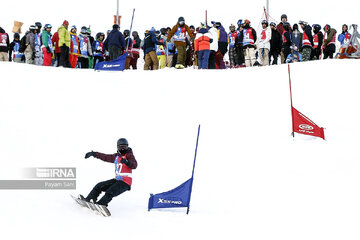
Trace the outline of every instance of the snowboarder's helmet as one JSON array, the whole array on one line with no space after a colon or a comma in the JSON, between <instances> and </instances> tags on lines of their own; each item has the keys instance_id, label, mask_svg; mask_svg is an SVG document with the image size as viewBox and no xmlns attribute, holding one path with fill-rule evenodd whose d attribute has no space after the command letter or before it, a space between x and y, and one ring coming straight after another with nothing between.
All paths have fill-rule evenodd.
<instances>
[{"instance_id":1,"label":"snowboarder's helmet","mask_svg":"<svg viewBox=\"0 0 360 240\"><path fill-rule=\"evenodd\" d=\"M185 22L185 21L184 17L179 17L178 20L179 24L181 22Z\"/></svg>"},{"instance_id":2,"label":"snowboarder's helmet","mask_svg":"<svg viewBox=\"0 0 360 240\"><path fill-rule=\"evenodd\" d=\"M264 20L260 23L262 24L266 24L267 27L268 25L268 21L266 20Z\"/></svg>"},{"instance_id":3,"label":"snowboarder's helmet","mask_svg":"<svg viewBox=\"0 0 360 240\"><path fill-rule=\"evenodd\" d=\"M38 29L41 29L42 25L40 22L36 22L35 25L36 27L37 25Z\"/></svg>"},{"instance_id":4,"label":"snowboarder's helmet","mask_svg":"<svg viewBox=\"0 0 360 240\"><path fill-rule=\"evenodd\" d=\"M281 17L281 21L284 17L287 21L287 15L286 14L282 14Z\"/></svg>"},{"instance_id":5,"label":"snowboarder's helmet","mask_svg":"<svg viewBox=\"0 0 360 240\"><path fill-rule=\"evenodd\" d=\"M165 29L167 28L161 28L160 31L162 35L166 35L167 30Z\"/></svg>"},{"instance_id":6,"label":"snowboarder's helmet","mask_svg":"<svg viewBox=\"0 0 360 240\"><path fill-rule=\"evenodd\" d=\"M99 39L102 35L105 39L105 34L101 32L100 32L96 34L96 39Z\"/></svg>"},{"instance_id":7,"label":"snowboarder's helmet","mask_svg":"<svg viewBox=\"0 0 360 240\"><path fill-rule=\"evenodd\" d=\"M133 31L132 34L133 38L134 37L138 36L138 32L137 31Z\"/></svg>"},{"instance_id":8,"label":"snowboarder's helmet","mask_svg":"<svg viewBox=\"0 0 360 240\"><path fill-rule=\"evenodd\" d=\"M87 33L87 27L83 26L81 29L81 33L83 33L83 34Z\"/></svg>"},{"instance_id":9,"label":"snowboarder's helmet","mask_svg":"<svg viewBox=\"0 0 360 240\"><path fill-rule=\"evenodd\" d=\"M128 147L128 143L127 139L123 138L120 138L117 142L117 146L123 145L127 145Z\"/></svg>"},{"instance_id":10,"label":"snowboarder's helmet","mask_svg":"<svg viewBox=\"0 0 360 240\"><path fill-rule=\"evenodd\" d=\"M271 21L270 26L276 27L276 23L274 22L272 22Z\"/></svg>"},{"instance_id":11,"label":"snowboarder's helmet","mask_svg":"<svg viewBox=\"0 0 360 240\"><path fill-rule=\"evenodd\" d=\"M44 29L50 28L51 30L52 26L51 24L45 24L44 28L46 28Z\"/></svg>"},{"instance_id":12,"label":"snowboarder's helmet","mask_svg":"<svg viewBox=\"0 0 360 240\"><path fill-rule=\"evenodd\" d=\"M244 20L245 25L246 24L250 24L251 22L250 21L246 19L247 20Z\"/></svg>"},{"instance_id":13,"label":"snowboarder's helmet","mask_svg":"<svg viewBox=\"0 0 360 240\"><path fill-rule=\"evenodd\" d=\"M314 24L313 27L316 32L319 32L321 30L321 26L318 24Z\"/></svg>"},{"instance_id":14,"label":"snowboarder's helmet","mask_svg":"<svg viewBox=\"0 0 360 240\"><path fill-rule=\"evenodd\" d=\"M241 20L240 18L237 23L238 26L241 26L243 22L242 18Z\"/></svg>"},{"instance_id":15,"label":"snowboarder's helmet","mask_svg":"<svg viewBox=\"0 0 360 240\"><path fill-rule=\"evenodd\" d=\"M19 33L15 33L14 35L14 39L19 38L20 38L20 34Z\"/></svg>"},{"instance_id":16,"label":"snowboarder's helmet","mask_svg":"<svg viewBox=\"0 0 360 240\"><path fill-rule=\"evenodd\" d=\"M74 25L73 25L70 30L72 31L73 29L77 30L77 27Z\"/></svg>"},{"instance_id":17,"label":"snowboarder's helmet","mask_svg":"<svg viewBox=\"0 0 360 240\"><path fill-rule=\"evenodd\" d=\"M330 31L331 27L329 24L326 24L324 28L324 31Z\"/></svg>"},{"instance_id":18,"label":"snowboarder's helmet","mask_svg":"<svg viewBox=\"0 0 360 240\"><path fill-rule=\"evenodd\" d=\"M124 34L123 32L124 36L129 36L130 35L130 31L128 30L124 30Z\"/></svg>"},{"instance_id":19,"label":"snowboarder's helmet","mask_svg":"<svg viewBox=\"0 0 360 240\"><path fill-rule=\"evenodd\" d=\"M113 27L113 29L119 29L120 28L118 24L114 24Z\"/></svg>"},{"instance_id":20,"label":"snowboarder's helmet","mask_svg":"<svg viewBox=\"0 0 360 240\"><path fill-rule=\"evenodd\" d=\"M157 38L161 36L161 35L160 31L155 31L155 34Z\"/></svg>"},{"instance_id":21,"label":"snowboarder's helmet","mask_svg":"<svg viewBox=\"0 0 360 240\"><path fill-rule=\"evenodd\" d=\"M29 28L30 31L33 31L37 29L38 28L34 25L31 25Z\"/></svg>"}]
</instances>

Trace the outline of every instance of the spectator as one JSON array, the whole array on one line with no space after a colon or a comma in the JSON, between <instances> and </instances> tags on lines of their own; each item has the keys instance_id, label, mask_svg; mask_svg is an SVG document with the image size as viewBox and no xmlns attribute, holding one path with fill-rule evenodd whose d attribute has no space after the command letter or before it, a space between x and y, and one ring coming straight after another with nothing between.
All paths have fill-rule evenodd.
<instances>
[{"instance_id":1,"label":"spectator","mask_svg":"<svg viewBox=\"0 0 360 240\"><path fill-rule=\"evenodd\" d=\"M8 53L10 42L8 34L6 33L4 29L0 27L0 61L9 61L9 58Z\"/></svg>"},{"instance_id":2,"label":"spectator","mask_svg":"<svg viewBox=\"0 0 360 240\"><path fill-rule=\"evenodd\" d=\"M58 30L59 40L59 44L61 53L60 58L60 63L59 65L63 67L71 67L69 60L69 52L71 41L70 34L68 30L69 22L66 20L65 20Z\"/></svg>"},{"instance_id":3,"label":"spectator","mask_svg":"<svg viewBox=\"0 0 360 240\"><path fill-rule=\"evenodd\" d=\"M115 24L114 26L113 24L113 29L108 36L104 43L104 45L105 49L109 51L110 59L110 60L114 60L121 56L122 55L124 50L126 47L125 39L123 35L120 31L120 29L119 25Z\"/></svg>"}]
</instances>

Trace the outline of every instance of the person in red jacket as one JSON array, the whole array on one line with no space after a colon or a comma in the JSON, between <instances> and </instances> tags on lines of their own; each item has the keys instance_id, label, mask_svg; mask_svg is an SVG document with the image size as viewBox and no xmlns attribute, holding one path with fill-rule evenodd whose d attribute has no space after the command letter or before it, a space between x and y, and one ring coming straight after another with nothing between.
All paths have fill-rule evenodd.
<instances>
[{"instance_id":1,"label":"person in red jacket","mask_svg":"<svg viewBox=\"0 0 360 240\"><path fill-rule=\"evenodd\" d=\"M206 26L202 26L196 36L195 42L194 43L195 53L197 53L198 57L198 69L208 69L208 65L210 52L210 42L211 44L213 40L212 38L212 34L208 32L208 30L204 27Z\"/></svg>"},{"instance_id":2,"label":"person in red jacket","mask_svg":"<svg viewBox=\"0 0 360 240\"><path fill-rule=\"evenodd\" d=\"M113 154L105 154L93 151L86 153L85 157L86 159L91 156L102 160L106 162L113 163L115 164L115 178L105 181L97 183L85 199L82 195L79 195L79 198L86 201L90 201L100 205L107 206L112 199L126 191L128 191L131 189L132 181L132 170L137 168L137 162L134 155L132 149L128 145L128 141L124 138L120 138L117 142L117 153ZM105 192L105 194L98 202L97 199L101 192Z\"/></svg>"},{"instance_id":3,"label":"person in red jacket","mask_svg":"<svg viewBox=\"0 0 360 240\"><path fill-rule=\"evenodd\" d=\"M52 37L51 42L52 40L52 44L55 48L55 62L54 66L57 67L59 66L60 60L61 51L59 45L58 46L59 41L59 37L58 32L55 32L53 36Z\"/></svg>"}]
</instances>

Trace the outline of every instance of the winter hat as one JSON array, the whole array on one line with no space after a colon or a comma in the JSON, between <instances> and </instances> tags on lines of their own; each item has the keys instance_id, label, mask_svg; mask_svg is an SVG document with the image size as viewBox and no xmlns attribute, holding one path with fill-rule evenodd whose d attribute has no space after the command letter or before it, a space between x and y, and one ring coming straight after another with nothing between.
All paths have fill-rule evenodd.
<instances>
[{"instance_id":1,"label":"winter hat","mask_svg":"<svg viewBox=\"0 0 360 240\"><path fill-rule=\"evenodd\" d=\"M186 22L185 21L184 17L179 17L178 19L178 23L182 22Z\"/></svg>"},{"instance_id":2,"label":"winter hat","mask_svg":"<svg viewBox=\"0 0 360 240\"><path fill-rule=\"evenodd\" d=\"M295 23L293 26L293 30L298 30L298 24Z\"/></svg>"},{"instance_id":3,"label":"winter hat","mask_svg":"<svg viewBox=\"0 0 360 240\"><path fill-rule=\"evenodd\" d=\"M66 26L64 25L68 26L69 24L70 23L66 20L64 20L63 25Z\"/></svg>"},{"instance_id":4,"label":"winter hat","mask_svg":"<svg viewBox=\"0 0 360 240\"><path fill-rule=\"evenodd\" d=\"M280 21L281 20L284 18L286 18L286 22L288 19L286 14L282 14L281 17Z\"/></svg>"}]
</instances>

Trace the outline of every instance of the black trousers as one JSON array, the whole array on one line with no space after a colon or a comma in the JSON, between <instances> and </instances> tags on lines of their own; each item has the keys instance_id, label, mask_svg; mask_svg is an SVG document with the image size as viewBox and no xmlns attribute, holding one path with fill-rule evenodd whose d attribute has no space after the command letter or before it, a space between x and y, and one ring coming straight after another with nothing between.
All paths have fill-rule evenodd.
<instances>
[{"instance_id":1,"label":"black trousers","mask_svg":"<svg viewBox=\"0 0 360 240\"><path fill-rule=\"evenodd\" d=\"M130 190L130 186L124 182L115 179L111 179L106 181L100 182L94 187L86 198L85 197L86 201L90 201L92 199L98 204L108 206L108 204L112 199L112 198L117 196L121 194L126 191ZM101 193L101 192L105 192L105 194L97 203L97 199Z\"/></svg>"},{"instance_id":2,"label":"black trousers","mask_svg":"<svg viewBox=\"0 0 360 240\"><path fill-rule=\"evenodd\" d=\"M209 58L208 69L216 69L215 57L215 53L217 53L213 50L211 50L210 53Z\"/></svg>"},{"instance_id":3,"label":"black trousers","mask_svg":"<svg viewBox=\"0 0 360 240\"><path fill-rule=\"evenodd\" d=\"M63 46L60 47L61 52L60 57L60 62L59 66L68 67L72 67L70 66L69 57L69 47Z\"/></svg>"},{"instance_id":4,"label":"black trousers","mask_svg":"<svg viewBox=\"0 0 360 240\"><path fill-rule=\"evenodd\" d=\"M84 57L78 57L78 64L80 64L80 68L88 69L89 67L89 59Z\"/></svg>"}]
</instances>

